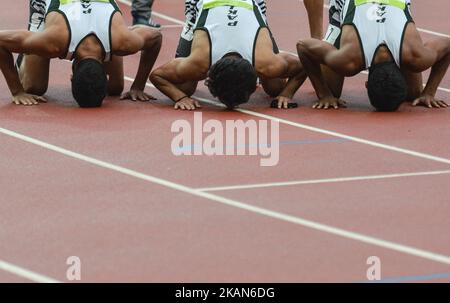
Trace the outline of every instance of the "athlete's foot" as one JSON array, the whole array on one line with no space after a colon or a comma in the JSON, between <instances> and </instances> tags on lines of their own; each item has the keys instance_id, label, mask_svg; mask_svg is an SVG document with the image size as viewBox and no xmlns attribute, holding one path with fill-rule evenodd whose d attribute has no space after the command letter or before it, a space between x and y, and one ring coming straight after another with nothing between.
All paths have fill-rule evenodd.
<instances>
[{"instance_id":1,"label":"athlete's foot","mask_svg":"<svg viewBox=\"0 0 450 303\"><path fill-rule=\"evenodd\" d=\"M161 27L161 25L160 24L155 22L151 19L147 20L142 18L136 18L138 19L133 19L133 26L136 25L148 26L156 29L160 29Z\"/></svg>"}]
</instances>

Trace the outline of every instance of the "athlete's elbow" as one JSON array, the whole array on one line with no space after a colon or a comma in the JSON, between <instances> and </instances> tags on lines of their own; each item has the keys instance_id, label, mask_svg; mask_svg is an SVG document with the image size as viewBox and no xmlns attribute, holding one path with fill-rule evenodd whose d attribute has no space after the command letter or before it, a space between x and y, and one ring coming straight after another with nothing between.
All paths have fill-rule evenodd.
<instances>
[{"instance_id":1,"label":"athlete's elbow","mask_svg":"<svg viewBox=\"0 0 450 303\"><path fill-rule=\"evenodd\" d=\"M302 39L297 42L296 46L298 54L301 58L301 56L307 54L309 51L309 44L307 39Z\"/></svg>"},{"instance_id":2,"label":"athlete's elbow","mask_svg":"<svg viewBox=\"0 0 450 303\"><path fill-rule=\"evenodd\" d=\"M270 79L279 77L282 73L281 70L283 69L280 65L280 64L271 63L267 63L265 64L261 64L257 65L256 69L256 73L261 77Z\"/></svg>"},{"instance_id":3,"label":"athlete's elbow","mask_svg":"<svg viewBox=\"0 0 450 303\"><path fill-rule=\"evenodd\" d=\"M149 78L150 82L157 87L159 86L160 80L162 76L162 69L161 67L156 69L150 74Z\"/></svg>"}]
</instances>

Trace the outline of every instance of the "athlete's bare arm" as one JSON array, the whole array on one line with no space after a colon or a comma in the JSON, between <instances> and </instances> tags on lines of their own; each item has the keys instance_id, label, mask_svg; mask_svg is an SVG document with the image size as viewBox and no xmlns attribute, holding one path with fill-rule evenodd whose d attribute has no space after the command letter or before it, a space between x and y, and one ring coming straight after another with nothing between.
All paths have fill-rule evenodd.
<instances>
[{"instance_id":1,"label":"athlete's bare arm","mask_svg":"<svg viewBox=\"0 0 450 303\"><path fill-rule=\"evenodd\" d=\"M207 76L210 64L209 60L210 54L209 38L205 32L201 30L195 32L190 56L186 58L179 58L175 59L153 71L150 77L151 82L165 95L175 102L175 108L192 110L200 106L198 102L190 98L191 97L190 92L183 91L180 86L181 86L188 82L194 82L204 80Z\"/></svg>"},{"instance_id":2,"label":"athlete's bare arm","mask_svg":"<svg viewBox=\"0 0 450 303\"><path fill-rule=\"evenodd\" d=\"M312 38L321 39L323 36L323 10L324 0L304 0L304 4L307 10L310 28L311 36Z\"/></svg>"},{"instance_id":3,"label":"athlete's bare arm","mask_svg":"<svg viewBox=\"0 0 450 303\"><path fill-rule=\"evenodd\" d=\"M289 79L283 90L278 97L279 107L287 108L287 104L306 79L306 74L298 57L291 54L285 53L275 54L273 51L273 43L270 37L270 32L266 29L262 29L259 34L256 44L255 59L255 68L259 77L265 79Z\"/></svg>"},{"instance_id":4,"label":"athlete's bare arm","mask_svg":"<svg viewBox=\"0 0 450 303\"><path fill-rule=\"evenodd\" d=\"M315 39L307 39L299 41L297 47L300 59L313 85L319 100L314 106L316 108L327 108L332 107L337 108L342 105L342 101L335 97L326 82L321 69L321 64L326 66L336 73L342 76L353 76L362 70L364 65L362 57L361 51L356 33L352 27L346 26L343 30L341 44L341 48L337 49L329 43Z\"/></svg>"},{"instance_id":5,"label":"athlete's bare arm","mask_svg":"<svg viewBox=\"0 0 450 303\"><path fill-rule=\"evenodd\" d=\"M0 31L0 68L3 73L9 88L13 96L13 101L15 104L34 105L46 100L44 98L34 95L25 93L24 87L21 83L18 73L14 65L13 57L12 53L34 54L46 58L56 58L64 55L65 49L65 45L69 35L67 30L61 30L61 28L66 28L63 17L55 13L50 13L47 18L46 30L40 33L35 33L23 30L16 30Z\"/></svg>"},{"instance_id":6,"label":"athlete's bare arm","mask_svg":"<svg viewBox=\"0 0 450 303\"><path fill-rule=\"evenodd\" d=\"M446 73L450 64L450 38L436 38L423 44L419 34L414 24L410 23L406 29L402 55L403 60L402 65L411 72L419 73L426 70L431 67L431 72L426 85L419 97L418 96L412 105L424 105L428 107L448 107L447 103L441 100L437 100L435 97L438 87Z\"/></svg>"},{"instance_id":7,"label":"athlete's bare arm","mask_svg":"<svg viewBox=\"0 0 450 303\"><path fill-rule=\"evenodd\" d=\"M116 13L113 18L111 30L112 38L112 54L118 56L127 56L141 51L141 55L139 67L130 91L123 94L121 99L130 99L134 101L138 100L143 101L147 101L155 98L145 93L144 93L146 82L160 52L162 41L162 36L159 31L154 30L148 27L132 27L130 30L125 23L121 14Z\"/></svg>"}]
</instances>

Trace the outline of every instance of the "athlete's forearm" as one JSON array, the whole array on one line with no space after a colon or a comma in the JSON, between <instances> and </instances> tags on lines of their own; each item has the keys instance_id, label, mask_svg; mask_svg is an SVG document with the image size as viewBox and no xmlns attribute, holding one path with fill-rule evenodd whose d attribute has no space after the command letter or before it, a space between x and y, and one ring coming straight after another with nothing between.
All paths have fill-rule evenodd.
<instances>
[{"instance_id":1,"label":"athlete's forearm","mask_svg":"<svg viewBox=\"0 0 450 303\"><path fill-rule=\"evenodd\" d=\"M176 65L180 63L176 61L184 60L186 59L176 59L171 62L153 71L150 77L151 82L155 85L155 87L174 102L187 95L183 91L178 88L176 84L186 82L181 79L177 79L176 72ZM190 79L186 79L187 82Z\"/></svg>"},{"instance_id":2,"label":"athlete's forearm","mask_svg":"<svg viewBox=\"0 0 450 303\"><path fill-rule=\"evenodd\" d=\"M287 64L287 69L281 77L285 77L292 78L297 76L304 71L304 70L299 58L293 54L283 53L279 54L286 62Z\"/></svg>"},{"instance_id":3,"label":"athlete's forearm","mask_svg":"<svg viewBox=\"0 0 450 303\"><path fill-rule=\"evenodd\" d=\"M325 81L321 68L321 63L323 63L325 55L326 54L316 48L320 45L317 40L311 39L299 41L297 48L301 62L306 72L312 83L318 97L319 98L323 98L332 96L332 93Z\"/></svg>"},{"instance_id":4,"label":"athlete's forearm","mask_svg":"<svg viewBox=\"0 0 450 303\"><path fill-rule=\"evenodd\" d=\"M4 76L11 93L14 96L25 91L22 85L17 71L14 65L14 59L12 53L4 47L0 46L0 68Z\"/></svg>"},{"instance_id":5,"label":"athlete's forearm","mask_svg":"<svg viewBox=\"0 0 450 303\"><path fill-rule=\"evenodd\" d=\"M161 35L151 35L147 37L143 48L141 52L140 62L136 76L132 86L132 89L144 90L147 81L157 59L161 48L161 41L162 43Z\"/></svg>"},{"instance_id":6,"label":"athlete's forearm","mask_svg":"<svg viewBox=\"0 0 450 303\"><path fill-rule=\"evenodd\" d=\"M306 71L302 71L297 75L293 77L289 78L284 89L283 90L280 94L280 96L286 97L290 99L292 99L295 94L298 90L303 84L307 77Z\"/></svg>"},{"instance_id":7,"label":"athlete's forearm","mask_svg":"<svg viewBox=\"0 0 450 303\"><path fill-rule=\"evenodd\" d=\"M311 37L318 39L321 39L323 36L323 10L324 0L304 0L304 4L307 10L308 14L309 23L310 27Z\"/></svg>"},{"instance_id":8,"label":"athlete's forearm","mask_svg":"<svg viewBox=\"0 0 450 303\"><path fill-rule=\"evenodd\" d=\"M435 96L436 92L450 65L450 39L439 39L441 40L432 42L426 46L434 49L437 53L437 59L436 63L432 66L430 75L426 85L423 92L425 94Z\"/></svg>"}]
</instances>

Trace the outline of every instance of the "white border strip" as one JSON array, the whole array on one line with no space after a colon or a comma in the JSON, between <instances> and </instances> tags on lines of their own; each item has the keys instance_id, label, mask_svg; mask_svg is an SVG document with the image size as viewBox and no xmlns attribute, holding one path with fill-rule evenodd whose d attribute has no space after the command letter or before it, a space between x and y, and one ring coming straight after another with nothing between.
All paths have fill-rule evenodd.
<instances>
[{"instance_id":1,"label":"white border strip","mask_svg":"<svg viewBox=\"0 0 450 303\"><path fill-rule=\"evenodd\" d=\"M145 174L120 166L116 165L56 146L22 134L4 128L0 128L0 133L35 145L51 151L101 167L142 180L146 181L208 200L263 216L298 225L303 227L322 232L390 250L444 264L450 265L450 256L448 256L385 240L369 236L309 220L299 217L248 204L206 192L202 192L186 186L160 178Z\"/></svg>"},{"instance_id":2,"label":"white border strip","mask_svg":"<svg viewBox=\"0 0 450 303\"><path fill-rule=\"evenodd\" d=\"M398 178L409 177L428 176L437 175L450 174L450 170L444 170L442 171L429 171L425 172L405 173L392 174L376 175L364 176L348 177L334 178L322 179L308 180L290 181L282 182L262 183L256 184L238 185L215 187L211 187L197 188L198 191L208 192L215 191L226 191L231 190L252 189L259 188L278 187L300 185L320 184L327 183L336 183L358 181L385 179Z\"/></svg>"}]
</instances>

